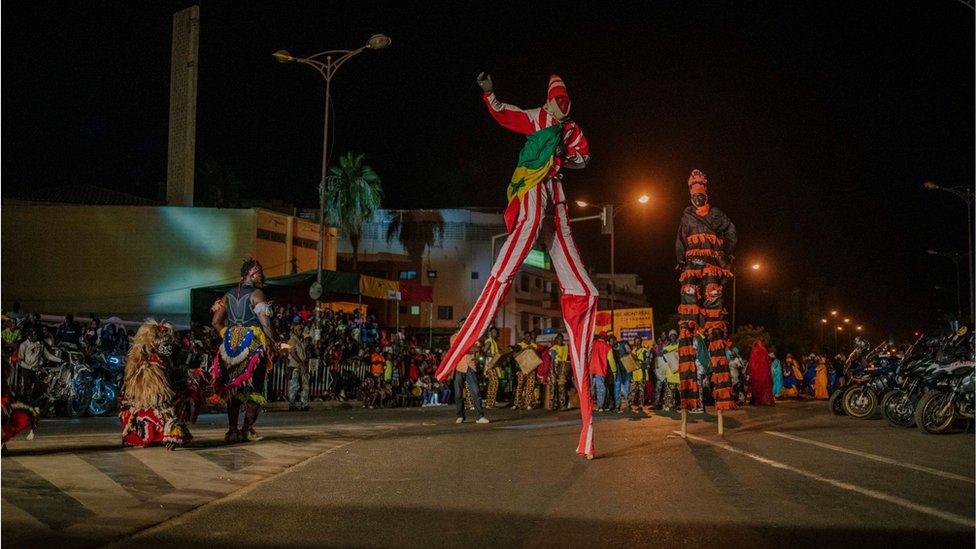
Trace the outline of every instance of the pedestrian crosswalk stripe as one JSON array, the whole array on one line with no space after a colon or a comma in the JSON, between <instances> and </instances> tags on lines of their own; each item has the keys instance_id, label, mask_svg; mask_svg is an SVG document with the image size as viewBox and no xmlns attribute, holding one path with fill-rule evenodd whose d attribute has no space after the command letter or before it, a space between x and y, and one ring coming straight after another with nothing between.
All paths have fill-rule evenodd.
<instances>
[{"instance_id":1,"label":"pedestrian crosswalk stripe","mask_svg":"<svg viewBox=\"0 0 976 549\"><path fill-rule=\"evenodd\" d=\"M76 455L68 454L64 455L47 455L21 461L23 465L62 490L90 510L97 514L115 514L124 506L139 505L139 500L133 496L98 469Z\"/></svg>"},{"instance_id":2,"label":"pedestrian crosswalk stripe","mask_svg":"<svg viewBox=\"0 0 976 549\"><path fill-rule=\"evenodd\" d=\"M225 469L189 449L170 452L160 448L134 449L131 454L153 470L177 489L192 488L202 488L201 484L212 484L214 479L227 476ZM235 486L231 485L231 490Z\"/></svg>"},{"instance_id":3,"label":"pedestrian crosswalk stripe","mask_svg":"<svg viewBox=\"0 0 976 549\"><path fill-rule=\"evenodd\" d=\"M196 451L196 453L218 465L227 471L238 471L247 467L258 463L262 460L261 456L250 450L239 446L229 446Z\"/></svg>"},{"instance_id":4,"label":"pedestrian crosswalk stripe","mask_svg":"<svg viewBox=\"0 0 976 549\"><path fill-rule=\"evenodd\" d=\"M141 501L146 501L174 489L172 485L131 454L139 448L120 451L110 452L101 452L90 454L83 454L82 458L113 480L131 494Z\"/></svg>"},{"instance_id":5,"label":"pedestrian crosswalk stripe","mask_svg":"<svg viewBox=\"0 0 976 549\"><path fill-rule=\"evenodd\" d=\"M4 499L31 515L51 529L60 530L75 522L84 520L95 515L74 498L21 464L19 458L3 458L2 463L2 479Z\"/></svg>"}]
</instances>

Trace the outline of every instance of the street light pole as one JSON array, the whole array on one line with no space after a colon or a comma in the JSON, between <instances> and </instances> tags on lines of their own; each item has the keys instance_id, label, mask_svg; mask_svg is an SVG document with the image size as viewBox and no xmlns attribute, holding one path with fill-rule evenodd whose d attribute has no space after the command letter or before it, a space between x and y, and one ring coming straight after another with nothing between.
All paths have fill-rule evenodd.
<instances>
[{"instance_id":1,"label":"street light pole","mask_svg":"<svg viewBox=\"0 0 976 549\"><path fill-rule=\"evenodd\" d=\"M961 289L960 278L959 261L961 256L964 255L957 252L948 253L944 252L940 252L931 249L926 251L929 255L947 257L953 260L955 269L956 279L957 315L956 316L957 320L962 321L961 304Z\"/></svg>"},{"instance_id":2,"label":"street light pole","mask_svg":"<svg viewBox=\"0 0 976 549\"><path fill-rule=\"evenodd\" d=\"M957 196L965 202L967 213L967 233L969 258L967 262L969 273L969 315L971 320L976 317L976 285L974 285L974 261L976 261L976 253L974 253L973 240L973 208L974 188L970 186L943 187L931 181L926 181L922 186L928 190L941 190Z\"/></svg>"},{"instance_id":3,"label":"street light pole","mask_svg":"<svg viewBox=\"0 0 976 549\"><path fill-rule=\"evenodd\" d=\"M610 244L610 274L611 276L609 285L611 312L610 318L611 322L610 328L612 334L615 328L614 311L615 313L615 288L616 284L615 275L615 219L618 213L631 204L629 203L605 203L600 206L601 214L569 219L569 223L580 221L595 219L600 219L609 228ZM645 194L636 199L639 204L647 204L651 198ZM581 207L588 207L593 206L583 201L576 201L576 204Z\"/></svg>"},{"instance_id":4,"label":"street light pole","mask_svg":"<svg viewBox=\"0 0 976 549\"><path fill-rule=\"evenodd\" d=\"M732 290L732 324L730 333L734 334L736 327L736 281L737 279L735 263L733 261L732 268L733 287Z\"/></svg>"},{"instance_id":5,"label":"street light pole","mask_svg":"<svg viewBox=\"0 0 976 549\"><path fill-rule=\"evenodd\" d=\"M326 82L323 133L323 145L321 175L319 186L319 240L317 248L317 282L310 290L310 296L314 299L318 299L322 295L325 222L325 212L328 160L328 132L330 112L331 94L331 79L342 65L351 58L367 49L376 50L389 46L391 42L390 38L382 34L375 34L363 46L355 50L329 50L318 53L305 58L298 58L293 56L285 50L280 50L274 53L273 58L282 63L301 63L316 69Z\"/></svg>"}]
</instances>

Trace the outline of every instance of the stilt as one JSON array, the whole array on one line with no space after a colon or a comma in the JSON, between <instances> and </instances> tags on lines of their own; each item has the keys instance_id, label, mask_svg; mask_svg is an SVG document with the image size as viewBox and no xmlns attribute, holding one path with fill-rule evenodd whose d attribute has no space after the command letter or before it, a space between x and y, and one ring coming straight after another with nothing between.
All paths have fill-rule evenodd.
<instances>
[{"instance_id":1,"label":"stilt","mask_svg":"<svg viewBox=\"0 0 976 549\"><path fill-rule=\"evenodd\" d=\"M683 408L681 410L681 438L687 438L687 410Z\"/></svg>"},{"instance_id":2,"label":"stilt","mask_svg":"<svg viewBox=\"0 0 976 549\"><path fill-rule=\"evenodd\" d=\"M722 410L717 410L718 424L718 436L724 436L724 419Z\"/></svg>"}]
</instances>

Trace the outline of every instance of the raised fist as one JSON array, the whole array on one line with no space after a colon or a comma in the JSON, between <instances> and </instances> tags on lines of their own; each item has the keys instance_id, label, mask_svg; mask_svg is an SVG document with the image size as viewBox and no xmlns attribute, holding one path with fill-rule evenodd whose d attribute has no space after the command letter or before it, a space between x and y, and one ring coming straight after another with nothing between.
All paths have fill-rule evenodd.
<instances>
[{"instance_id":1,"label":"raised fist","mask_svg":"<svg viewBox=\"0 0 976 549\"><path fill-rule=\"evenodd\" d=\"M477 78L477 82L484 92L491 93L493 89L493 84L490 75L486 74L485 72L481 72Z\"/></svg>"}]
</instances>

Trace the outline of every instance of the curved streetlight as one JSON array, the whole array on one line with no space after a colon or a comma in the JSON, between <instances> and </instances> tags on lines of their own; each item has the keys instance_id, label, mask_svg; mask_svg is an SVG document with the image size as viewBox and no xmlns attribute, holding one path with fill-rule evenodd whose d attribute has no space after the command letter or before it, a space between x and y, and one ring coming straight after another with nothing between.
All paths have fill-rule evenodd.
<instances>
[{"instance_id":1,"label":"curved streetlight","mask_svg":"<svg viewBox=\"0 0 976 549\"><path fill-rule=\"evenodd\" d=\"M969 297L970 319L976 317L976 305L973 304L976 299L976 285L974 285L974 267L973 263L976 258L973 254L973 209L974 187L969 185L950 187L944 187L939 185L933 181L925 181L922 186L927 190L932 191L938 190L950 193L964 201L966 205L967 219L967 226L968 250L971 255L968 261L969 277Z\"/></svg>"},{"instance_id":2,"label":"curved streetlight","mask_svg":"<svg viewBox=\"0 0 976 549\"><path fill-rule=\"evenodd\" d=\"M348 60L365 50L376 50L385 48L391 44L391 39L383 34L373 34L364 45L354 50L328 50L303 58L296 57L285 50L279 50L272 54L276 61L283 63L300 63L314 68L324 79L326 83L324 129L322 155L321 178L319 189L320 204L319 213L319 238L317 256L317 281L310 289L310 297L317 300L322 294L325 217L325 206L328 154L328 129L331 99L330 90L331 79L339 68Z\"/></svg>"},{"instance_id":3,"label":"curved streetlight","mask_svg":"<svg viewBox=\"0 0 976 549\"><path fill-rule=\"evenodd\" d=\"M601 211L600 214L571 219L568 221L572 222L595 219L600 219L603 226L602 233L610 235L610 265L611 269L610 288L611 333L614 329L615 293L615 218L620 211L635 203L643 205L647 204L651 200L648 194L642 194L635 202L619 203L605 203L599 206L594 205L582 200L575 200L576 205L582 208L591 207L599 207Z\"/></svg>"}]
</instances>

